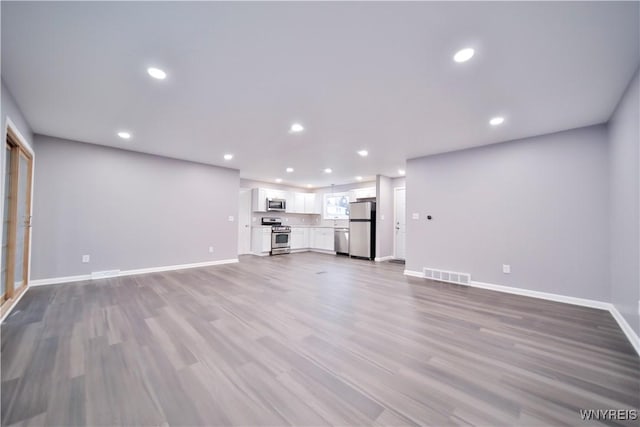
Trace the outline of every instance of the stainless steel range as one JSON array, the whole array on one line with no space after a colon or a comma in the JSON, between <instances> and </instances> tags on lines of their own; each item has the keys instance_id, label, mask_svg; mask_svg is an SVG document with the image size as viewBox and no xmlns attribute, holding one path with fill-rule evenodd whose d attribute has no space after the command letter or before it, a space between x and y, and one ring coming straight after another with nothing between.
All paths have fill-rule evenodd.
<instances>
[{"instance_id":1,"label":"stainless steel range","mask_svg":"<svg viewBox=\"0 0 640 427\"><path fill-rule=\"evenodd\" d=\"M262 225L271 225L272 231L270 255L286 254L290 252L291 230L291 226L283 226L281 218L270 218L262 217Z\"/></svg>"}]
</instances>

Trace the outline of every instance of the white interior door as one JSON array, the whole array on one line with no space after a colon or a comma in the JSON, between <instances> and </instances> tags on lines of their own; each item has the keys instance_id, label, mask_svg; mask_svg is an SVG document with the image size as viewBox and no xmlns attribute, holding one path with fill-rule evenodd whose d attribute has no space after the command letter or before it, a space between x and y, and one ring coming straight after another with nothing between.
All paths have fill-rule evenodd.
<instances>
[{"instance_id":1,"label":"white interior door","mask_svg":"<svg viewBox=\"0 0 640 427\"><path fill-rule=\"evenodd\" d=\"M251 189L240 189L239 200L238 223L238 255L251 253Z\"/></svg>"},{"instance_id":2,"label":"white interior door","mask_svg":"<svg viewBox=\"0 0 640 427\"><path fill-rule=\"evenodd\" d=\"M394 245L394 258L405 260L406 225L406 217L405 212L406 200L405 196L406 190L403 186L403 188L395 188L394 207L395 232Z\"/></svg>"}]
</instances>

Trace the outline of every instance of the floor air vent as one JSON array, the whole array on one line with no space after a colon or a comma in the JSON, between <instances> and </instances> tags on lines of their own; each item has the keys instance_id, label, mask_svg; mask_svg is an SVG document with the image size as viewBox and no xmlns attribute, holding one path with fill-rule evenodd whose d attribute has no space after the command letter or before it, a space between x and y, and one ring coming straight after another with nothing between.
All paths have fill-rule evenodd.
<instances>
[{"instance_id":1,"label":"floor air vent","mask_svg":"<svg viewBox=\"0 0 640 427\"><path fill-rule=\"evenodd\" d=\"M425 278L433 280L466 285L470 284L470 274L465 273L455 272L448 271L430 268L424 268L423 273Z\"/></svg>"}]
</instances>

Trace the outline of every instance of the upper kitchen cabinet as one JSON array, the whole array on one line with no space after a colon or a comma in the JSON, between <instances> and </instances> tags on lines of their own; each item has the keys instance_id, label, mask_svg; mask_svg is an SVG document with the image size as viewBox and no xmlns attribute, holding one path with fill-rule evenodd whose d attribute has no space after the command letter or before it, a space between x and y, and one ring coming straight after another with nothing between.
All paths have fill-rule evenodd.
<instances>
[{"instance_id":1,"label":"upper kitchen cabinet","mask_svg":"<svg viewBox=\"0 0 640 427\"><path fill-rule=\"evenodd\" d=\"M349 197L350 201L357 201L357 199L364 198L371 198L371 197L375 198L376 196L376 187L365 187L367 188L362 188L354 189L349 192Z\"/></svg>"},{"instance_id":2,"label":"upper kitchen cabinet","mask_svg":"<svg viewBox=\"0 0 640 427\"><path fill-rule=\"evenodd\" d=\"M288 202L287 207L287 212L296 213L306 213L305 208L305 193L300 193L294 192L296 193L291 193L291 198L290 196L291 203Z\"/></svg>"},{"instance_id":3,"label":"upper kitchen cabinet","mask_svg":"<svg viewBox=\"0 0 640 427\"><path fill-rule=\"evenodd\" d=\"M257 212L266 212L266 205L267 193L266 195L267 190L263 188L253 188L252 191L252 211Z\"/></svg>"},{"instance_id":4,"label":"upper kitchen cabinet","mask_svg":"<svg viewBox=\"0 0 640 427\"><path fill-rule=\"evenodd\" d=\"M320 205L317 201L316 193L303 193L293 192L263 188L254 188L252 191L252 212L267 212L267 208L266 199L271 198L282 199L286 200L286 213L313 214L318 214L322 211Z\"/></svg>"},{"instance_id":5,"label":"upper kitchen cabinet","mask_svg":"<svg viewBox=\"0 0 640 427\"><path fill-rule=\"evenodd\" d=\"M304 201L305 213L312 214L321 214L321 203L319 203L320 197L313 193L304 193Z\"/></svg>"},{"instance_id":6,"label":"upper kitchen cabinet","mask_svg":"<svg viewBox=\"0 0 640 427\"><path fill-rule=\"evenodd\" d=\"M267 199L282 199L286 200L288 205L290 202L290 193L282 190L278 190L263 188L253 188L252 191L252 211L257 212L267 212L267 205L266 203Z\"/></svg>"}]
</instances>

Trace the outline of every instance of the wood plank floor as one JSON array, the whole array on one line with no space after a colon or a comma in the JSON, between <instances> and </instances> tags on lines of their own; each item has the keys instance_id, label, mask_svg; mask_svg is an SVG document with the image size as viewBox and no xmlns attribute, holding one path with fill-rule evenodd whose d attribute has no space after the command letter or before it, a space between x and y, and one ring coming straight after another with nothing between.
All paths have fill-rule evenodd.
<instances>
[{"instance_id":1,"label":"wood plank floor","mask_svg":"<svg viewBox=\"0 0 640 427\"><path fill-rule=\"evenodd\" d=\"M239 264L31 288L1 327L1 425L171 425L175 426L214 425L350 425L583 425L578 409L631 409L640 407L640 361L609 312L402 276L402 264L368 262L314 253L304 253L275 257L242 257ZM637 425L635 421L617 421L622 425Z\"/></svg>"}]
</instances>

